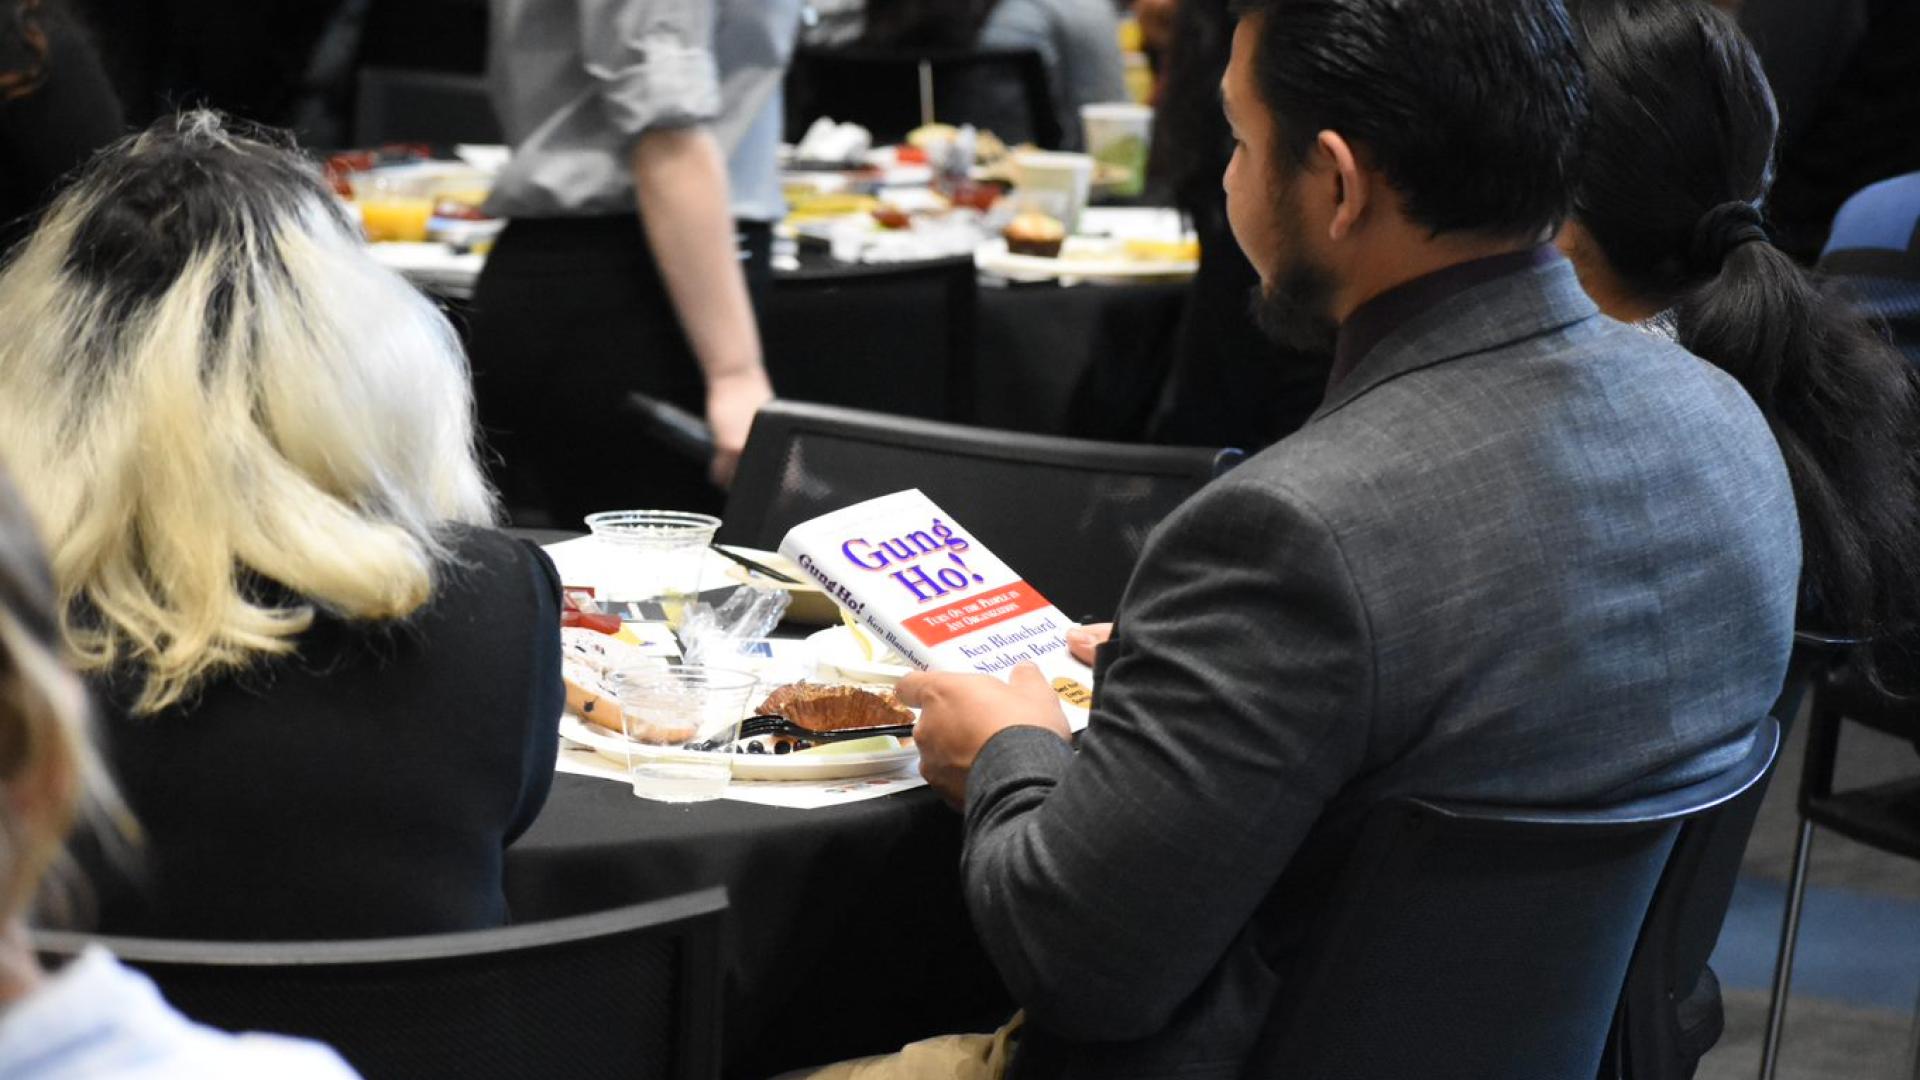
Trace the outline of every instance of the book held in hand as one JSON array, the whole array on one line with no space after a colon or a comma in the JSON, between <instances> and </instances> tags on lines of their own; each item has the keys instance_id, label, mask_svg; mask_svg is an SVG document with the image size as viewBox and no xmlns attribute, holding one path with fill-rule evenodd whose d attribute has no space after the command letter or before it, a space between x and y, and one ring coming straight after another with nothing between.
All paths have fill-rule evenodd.
<instances>
[{"instance_id":1,"label":"book held in hand","mask_svg":"<svg viewBox=\"0 0 1920 1080\"><path fill-rule=\"evenodd\" d=\"M868 500L804 522L787 532L778 553L794 563L871 636L916 667L927 670L980 673L1005 678L1019 662L1036 663L1060 697L1073 730L1084 728L1091 703L1092 670L1069 655L1063 636L1074 624L1011 568L984 547L921 492L915 488Z\"/></svg>"}]
</instances>

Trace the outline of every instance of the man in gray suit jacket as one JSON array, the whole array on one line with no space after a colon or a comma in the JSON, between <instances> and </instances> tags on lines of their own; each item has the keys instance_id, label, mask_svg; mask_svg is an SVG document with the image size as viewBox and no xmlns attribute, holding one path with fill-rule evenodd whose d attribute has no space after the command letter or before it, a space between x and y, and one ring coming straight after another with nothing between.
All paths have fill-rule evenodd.
<instances>
[{"instance_id":1,"label":"man in gray suit jacket","mask_svg":"<svg viewBox=\"0 0 1920 1080\"><path fill-rule=\"evenodd\" d=\"M966 809L965 881L977 929L1028 1018L1014 1072L1047 1075L1237 1077L1266 1018L1285 1007L1285 978L1322 891L1369 805L1398 794L1542 805L1603 805L1696 782L1740 760L1781 683L1791 641L1800 548L1793 500L1779 452L1755 407L1730 378L1670 344L1599 316L1565 261L1543 244L1567 211L1566 179L1585 106L1584 83L1558 0L1266 0L1242 15L1222 93L1239 148L1225 180L1235 234L1262 276L1260 314L1279 333L1298 339L1338 331L1326 401L1303 429L1209 486L1164 522L1145 548L1096 671L1094 715L1076 750L1038 673L1017 670L1011 682L953 674L913 675L899 692L923 711L917 740L929 781Z\"/></svg>"}]
</instances>

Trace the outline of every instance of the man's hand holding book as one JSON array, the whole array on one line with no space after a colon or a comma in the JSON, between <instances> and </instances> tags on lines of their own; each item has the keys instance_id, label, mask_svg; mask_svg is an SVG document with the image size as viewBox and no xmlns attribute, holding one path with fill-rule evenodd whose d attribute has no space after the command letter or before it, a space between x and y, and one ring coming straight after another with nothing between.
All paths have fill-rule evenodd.
<instances>
[{"instance_id":1,"label":"man's hand holding book","mask_svg":"<svg viewBox=\"0 0 1920 1080\"><path fill-rule=\"evenodd\" d=\"M956 809L964 807L968 774L981 748L995 735L1009 727L1032 726L1052 731L1064 741L1070 739L1070 730L1058 697L1043 673L1031 662L1015 666L1004 681L996 676L945 672L915 672L902 679L895 690L902 703L922 711L914 730L914 744L920 752L922 777Z\"/></svg>"}]
</instances>

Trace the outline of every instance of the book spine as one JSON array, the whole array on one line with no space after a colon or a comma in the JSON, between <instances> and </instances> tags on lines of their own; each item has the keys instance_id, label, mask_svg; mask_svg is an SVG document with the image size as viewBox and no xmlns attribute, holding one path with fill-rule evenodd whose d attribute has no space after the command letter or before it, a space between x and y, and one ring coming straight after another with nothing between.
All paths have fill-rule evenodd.
<instances>
[{"instance_id":1,"label":"book spine","mask_svg":"<svg viewBox=\"0 0 1920 1080\"><path fill-rule=\"evenodd\" d=\"M876 641L892 649L918 669L927 670L935 668L936 662L932 649L920 643L907 633L903 624L896 620L886 618L870 608L856 617L861 625Z\"/></svg>"}]
</instances>

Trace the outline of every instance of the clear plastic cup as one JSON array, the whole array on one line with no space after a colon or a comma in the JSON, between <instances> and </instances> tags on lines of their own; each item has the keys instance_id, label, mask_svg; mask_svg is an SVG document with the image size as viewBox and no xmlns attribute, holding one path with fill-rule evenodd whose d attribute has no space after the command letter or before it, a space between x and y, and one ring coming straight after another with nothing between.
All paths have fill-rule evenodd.
<instances>
[{"instance_id":1,"label":"clear plastic cup","mask_svg":"<svg viewBox=\"0 0 1920 1080\"><path fill-rule=\"evenodd\" d=\"M1100 187L1104 179L1106 191L1117 196L1130 197L1142 194L1149 152L1153 112L1151 107L1129 103L1090 103L1080 107L1086 149L1106 174L1096 171L1095 184Z\"/></svg>"},{"instance_id":2,"label":"clear plastic cup","mask_svg":"<svg viewBox=\"0 0 1920 1080\"><path fill-rule=\"evenodd\" d=\"M369 242L422 242L426 239L435 204L435 178L430 174L408 169L395 169L354 173L348 179L361 215L363 227Z\"/></svg>"},{"instance_id":3,"label":"clear plastic cup","mask_svg":"<svg viewBox=\"0 0 1920 1080\"><path fill-rule=\"evenodd\" d=\"M676 665L662 668L636 668L616 673L611 682L621 705L627 740L627 768L635 796L666 802L707 801L723 797L731 780L732 754L724 748L737 739L739 726L759 684L755 674L730 669ZM715 751L696 748L708 745L719 746Z\"/></svg>"},{"instance_id":4,"label":"clear plastic cup","mask_svg":"<svg viewBox=\"0 0 1920 1080\"><path fill-rule=\"evenodd\" d=\"M599 580L593 583L601 597L611 601L660 600L671 622L677 622L685 603L700 592L706 548L711 544L721 523L717 517L690 512L659 510L625 510L594 513L584 519L602 549Z\"/></svg>"},{"instance_id":5,"label":"clear plastic cup","mask_svg":"<svg viewBox=\"0 0 1920 1080\"><path fill-rule=\"evenodd\" d=\"M1095 162L1091 156L1084 154L1044 151L1029 151L1014 155L1013 168L1016 180L1015 203L1019 208L1044 213L1061 221L1070 235L1077 228L1079 217L1088 201Z\"/></svg>"}]
</instances>

